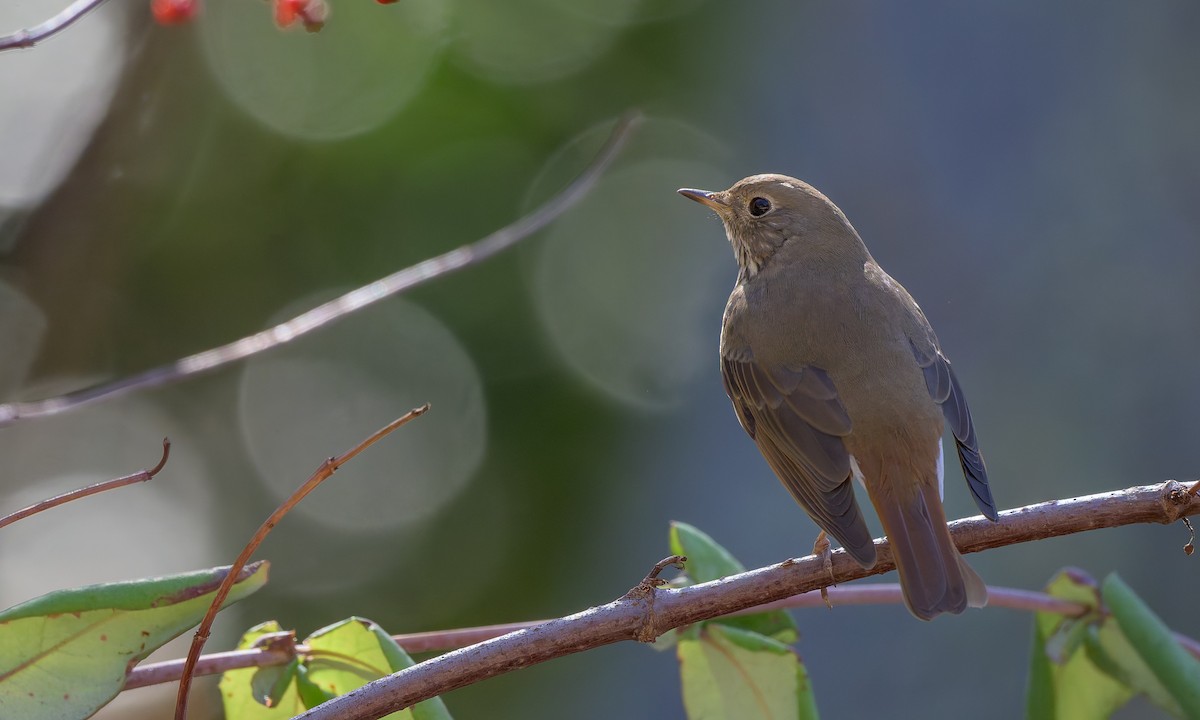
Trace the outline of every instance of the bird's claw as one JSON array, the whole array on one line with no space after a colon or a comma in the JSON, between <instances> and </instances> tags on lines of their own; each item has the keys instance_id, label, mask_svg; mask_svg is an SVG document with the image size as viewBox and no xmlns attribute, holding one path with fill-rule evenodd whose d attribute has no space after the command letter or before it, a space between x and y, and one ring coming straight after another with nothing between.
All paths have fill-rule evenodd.
<instances>
[{"instance_id":1,"label":"bird's claw","mask_svg":"<svg viewBox=\"0 0 1200 720\"><path fill-rule=\"evenodd\" d=\"M830 578L830 585L836 585L836 582L833 571L832 556L832 548L826 532L822 530L817 537L814 543L813 550L813 554L822 558L822 563ZM829 598L828 586L820 589L821 596L827 607L832 609L832 604Z\"/></svg>"}]
</instances>

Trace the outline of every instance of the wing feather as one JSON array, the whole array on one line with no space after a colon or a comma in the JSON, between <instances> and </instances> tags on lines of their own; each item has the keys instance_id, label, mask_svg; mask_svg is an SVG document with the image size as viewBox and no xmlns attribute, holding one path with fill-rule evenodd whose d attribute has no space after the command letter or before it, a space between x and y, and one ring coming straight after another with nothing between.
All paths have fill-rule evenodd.
<instances>
[{"instance_id":1,"label":"wing feather","mask_svg":"<svg viewBox=\"0 0 1200 720\"><path fill-rule=\"evenodd\" d=\"M722 372L724 385L745 430L755 441L768 463L797 501L819 526L839 541L858 562L867 567L875 563L875 551L871 536L854 496L851 480L850 457L842 438L851 432L851 422L839 398L836 387L824 371L815 367L764 367L747 353L739 353L740 358L722 357Z\"/></svg>"},{"instance_id":2,"label":"wing feather","mask_svg":"<svg viewBox=\"0 0 1200 720\"><path fill-rule=\"evenodd\" d=\"M961 467L974 501L983 514L993 521L997 520L997 509L991 493L985 463L980 451L970 412L963 392L950 363L935 345L925 351L914 342L913 349L919 365L923 371L926 385L933 400L940 405L947 423L955 439Z\"/></svg>"}]
</instances>

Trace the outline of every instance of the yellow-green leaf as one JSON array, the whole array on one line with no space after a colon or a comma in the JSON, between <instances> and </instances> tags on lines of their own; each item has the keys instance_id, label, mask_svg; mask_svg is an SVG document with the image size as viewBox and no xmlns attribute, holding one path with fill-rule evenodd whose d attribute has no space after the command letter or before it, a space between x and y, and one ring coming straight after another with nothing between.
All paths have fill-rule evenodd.
<instances>
[{"instance_id":1,"label":"yellow-green leaf","mask_svg":"<svg viewBox=\"0 0 1200 720\"><path fill-rule=\"evenodd\" d=\"M814 720L818 717L814 698L805 668L790 647L764 635L731 627L709 623L697 633L680 639L677 652L681 667L684 706L689 720L723 720L730 717L745 720Z\"/></svg>"},{"instance_id":2,"label":"yellow-green leaf","mask_svg":"<svg viewBox=\"0 0 1200 720\"><path fill-rule=\"evenodd\" d=\"M1102 587L1103 597L1129 647L1135 650L1140 662L1129 666L1131 678L1144 683L1137 689L1146 691L1151 698L1168 709L1190 718L1200 718L1200 663L1181 647L1161 620L1115 573L1107 577Z\"/></svg>"},{"instance_id":3,"label":"yellow-green leaf","mask_svg":"<svg viewBox=\"0 0 1200 720\"><path fill-rule=\"evenodd\" d=\"M1132 697L1134 692L1095 665L1083 650L1093 624L1100 621L1100 612L1095 610L1080 618L1070 618L1056 613L1040 612L1035 615L1027 703L1027 717L1031 720L1104 720ZM1100 605L1095 581L1079 570L1067 569L1056 575L1047 586L1046 592L1056 597L1080 603L1095 609Z\"/></svg>"},{"instance_id":4,"label":"yellow-green leaf","mask_svg":"<svg viewBox=\"0 0 1200 720\"><path fill-rule=\"evenodd\" d=\"M669 544L672 554L686 556L686 574L693 582L706 582L744 571L744 566L726 549L704 532L686 523L676 521L670 524ZM713 622L765 635L787 643L795 642L799 634L794 619L786 611L776 610L767 612L718 619ZM662 644L669 646L669 642Z\"/></svg>"},{"instance_id":5,"label":"yellow-green leaf","mask_svg":"<svg viewBox=\"0 0 1200 720\"><path fill-rule=\"evenodd\" d=\"M669 541L671 553L687 557L686 569L690 578L699 584L745 571L744 566L730 553L704 532L686 523L674 521L670 524Z\"/></svg>"},{"instance_id":6,"label":"yellow-green leaf","mask_svg":"<svg viewBox=\"0 0 1200 720\"><path fill-rule=\"evenodd\" d=\"M26 720L86 718L108 703L123 687L128 670L160 646L201 621L229 567L223 567L172 576L91 586L55 592L0 612L0 717ZM225 604L238 601L266 583L268 564L260 561L245 568Z\"/></svg>"},{"instance_id":7,"label":"yellow-green leaf","mask_svg":"<svg viewBox=\"0 0 1200 720\"><path fill-rule=\"evenodd\" d=\"M411 657L377 624L367 619L354 617L313 633L306 641L311 650L308 678L324 691L337 695L344 694L365 684L413 665ZM450 716L441 698L435 697L411 708L386 716L391 720L449 720Z\"/></svg>"},{"instance_id":8,"label":"yellow-green leaf","mask_svg":"<svg viewBox=\"0 0 1200 720\"><path fill-rule=\"evenodd\" d=\"M265 704L259 688L254 681L261 669L249 668L226 671L218 682L226 720L288 720L308 708L301 701L294 681L299 670L297 663L279 667L288 669L276 679L283 689L280 693L276 687L270 694L270 705ZM252 649L264 636L282 633L280 625L273 620L255 626L244 634L237 645L238 650Z\"/></svg>"},{"instance_id":9,"label":"yellow-green leaf","mask_svg":"<svg viewBox=\"0 0 1200 720\"><path fill-rule=\"evenodd\" d=\"M227 720L285 720L330 698L347 693L369 682L411 666L414 662L396 642L374 622L360 618L350 618L314 632L303 643L308 649L294 675L294 680L280 696L278 705L268 709L254 700L254 668L224 672L220 684ZM450 720L450 716L441 698L434 698L387 716L388 720ZM279 631L278 624L271 622L254 627L239 644L239 648L251 647L262 635Z\"/></svg>"}]
</instances>

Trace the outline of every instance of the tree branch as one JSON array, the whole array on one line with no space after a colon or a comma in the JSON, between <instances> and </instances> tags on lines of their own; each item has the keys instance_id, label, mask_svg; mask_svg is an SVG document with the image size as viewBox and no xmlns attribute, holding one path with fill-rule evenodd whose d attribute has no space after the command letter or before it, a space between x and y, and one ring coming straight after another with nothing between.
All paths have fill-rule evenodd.
<instances>
[{"instance_id":1,"label":"tree branch","mask_svg":"<svg viewBox=\"0 0 1200 720\"><path fill-rule=\"evenodd\" d=\"M354 290L283 323L241 339L120 380L52 398L37 401L0 404L0 427L25 419L56 414L135 391L166 385L217 369L287 343L381 300L416 287L433 279L476 264L493 256L541 230L585 197L618 155L640 118L636 112L630 112L619 120L606 142L586 169L557 195L531 213L477 241L421 262Z\"/></svg>"},{"instance_id":2,"label":"tree branch","mask_svg":"<svg viewBox=\"0 0 1200 720\"><path fill-rule=\"evenodd\" d=\"M17 31L8 35L0 36L0 51L29 48L40 42L65 29L104 2L106 0L76 0L72 4L56 15L40 24L30 28Z\"/></svg>"},{"instance_id":3,"label":"tree branch","mask_svg":"<svg viewBox=\"0 0 1200 720\"><path fill-rule=\"evenodd\" d=\"M443 652L460 648L549 622L545 619L492 625L394 635L393 639L408 653ZM295 644L288 650L266 647L215 653L201 656L195 666L194 675L201 676L220 674L230 670L283 665L308 651L307 645ZM1039 592L1013 588L989 586L989 607L1001 607L1034 612L1053 612L1070 616L1080 615L1088 610L1086 606ZM830 601L835 606L845 605L898 604L902 602L901 588L898 583L877 583L846 587L827 588ZM139 665L129 671L123 689L127 690L180 680L186 659L176 659ZM782 609L821 607L825 604L818 590L729 614L733 616L747 615ZM1181 643L1200 659L1200 645L1190 638L1180 636Z\"/></svg>"},{"instance_id":4,"label":"tree branch","mask_svg":"<svg viewBox=\"0 0 1200 720\"><path fill-rule=\"evenodd\" d=\"M520 630L544 624L548 620L532 620L482 626L392 635L393 639L408 653L441 652L458 649ZM282 665L308 652L307 646L294 643L288 651L273 646L208 654L200 657L194 669L194 676L218 675L231 670ZM1009 587L988 586L988 607L1034 612L1050 612L1068 616L1077 616L1089 611L1087 606L1041 592ZM904 601L899 583L873 583L855 586L826 588L832 606L897 605ZM178 681L184 669L185 658L138 665L129 671L123 690L127 690ZM826 603L819 591L813 591L732 613L728 617L756 614L773 610L824 607ZM1200 661L1200 642L1186 635L1174 633L1175 640Z\"/></svg>"},{"instance_id":5,"label":"tree branch","mask_svg":"<svg viewBox=\"0 0 1200 720\"><path fill-rule=\"evenodd\" d=\"M642 582L620 600L438 656L331 700L297 717L307 720L373 720L432 697L504 673L558 657L625 640L651 639L678 627L816 590L830 583L829 573L821 558L810 556L689 587L674 589L648 589ZM951 522L950 530L960 550L971 552L1101 528L1140 523L1171 523L1190 515L1200 514L1200 498L1179 482L1171 482L1037 504L1003 512L995 524L979 516ZM832 554L834 580L841 583L890 571L895 567L887 540L875 540L879 559L872 569L863 569L840 548Z\"/></svg>"}]
</instances>

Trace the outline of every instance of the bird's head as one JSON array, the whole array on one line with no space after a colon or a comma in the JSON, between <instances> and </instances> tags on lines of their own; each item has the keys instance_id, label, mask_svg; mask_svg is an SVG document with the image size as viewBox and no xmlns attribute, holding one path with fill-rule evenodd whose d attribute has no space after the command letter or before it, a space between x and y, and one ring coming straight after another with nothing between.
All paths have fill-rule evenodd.
<instances>
[{"instance_id":1,"label":"bird's head","mask_svg":"<svg viewBox=\"0 0 1200 720\"><path fill-rule=\"evenodd\" d=\"M820 255L866 254L861 241L841 210L816 189L804 182L791 177L775 174L762 174L744 178L727 190L712 192L687 188L678 190L679 194L711 208L722 220L739 266L749 276L756 275L785 243L800 244L803 251Z\"/></svg>"}]
</instances>

